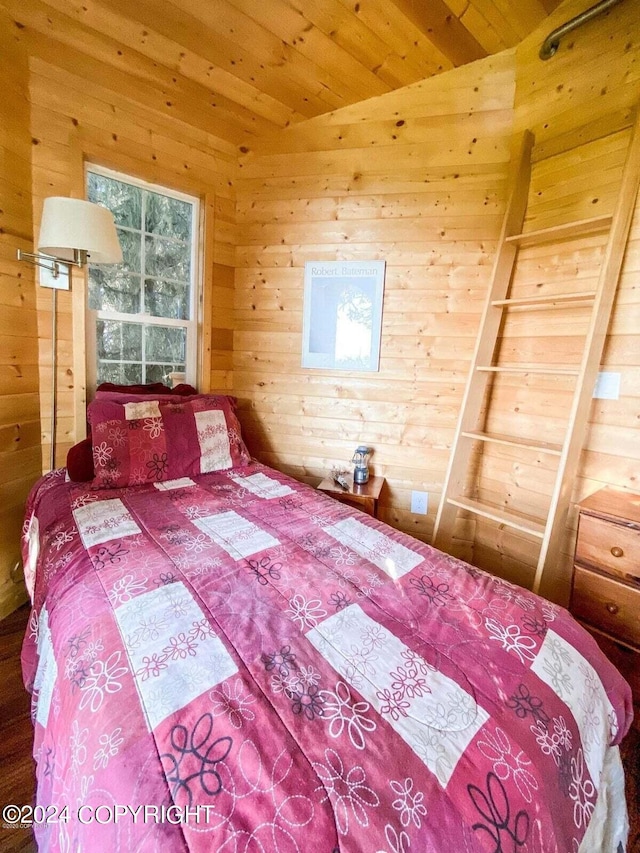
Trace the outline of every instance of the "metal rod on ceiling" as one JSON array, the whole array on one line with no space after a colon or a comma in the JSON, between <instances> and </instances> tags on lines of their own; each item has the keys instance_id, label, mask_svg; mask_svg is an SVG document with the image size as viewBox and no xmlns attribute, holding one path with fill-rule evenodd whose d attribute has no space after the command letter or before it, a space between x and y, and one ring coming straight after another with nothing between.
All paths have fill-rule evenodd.
<instances>
[{"instance_id":1,"label":"metal rod on ceiling","mask_svg":"<svg viewBox=\"0 0 640 853\"><path fill-rule=\"evenodd\" d=\"M539 56L542 60L546 60L550 58L557 52L561 38L576 28L589 21L596 16L605 12L622 1L620 0L602 0L591 8L579 14L551 32L544 41L539 52Z\"/></svg>"}]
</instances>

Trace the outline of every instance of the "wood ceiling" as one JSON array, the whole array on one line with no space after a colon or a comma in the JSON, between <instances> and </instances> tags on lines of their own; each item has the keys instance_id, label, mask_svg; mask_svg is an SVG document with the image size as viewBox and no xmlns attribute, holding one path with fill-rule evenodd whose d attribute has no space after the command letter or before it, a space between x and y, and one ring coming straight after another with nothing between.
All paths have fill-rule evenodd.
<instances>
[{"instance_id":1,"label":"wood ceiling","mask_svg":"<svg viewBox=\"0 0 640 853\"><path fill-rule=\"evenodd\" d=\"M15 38L25 42L30 52L49 62L85 76L94 85L113 89L146 106L177 118L237 145L258 135L406 85L516 45L546 18L562 0L173 0L0 0L16 24Z\"/></svg>"}]
</instances>

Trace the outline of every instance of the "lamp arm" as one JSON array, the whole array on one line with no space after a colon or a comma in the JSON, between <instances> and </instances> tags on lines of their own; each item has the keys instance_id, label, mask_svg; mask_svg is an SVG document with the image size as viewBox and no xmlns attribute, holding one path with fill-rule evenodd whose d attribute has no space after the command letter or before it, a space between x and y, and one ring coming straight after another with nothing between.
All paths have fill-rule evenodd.
<instances>
[{"instance_id":1,"label":"lamp arm","mask_svg":"<svg viewBox=\"0 0 640 853\"><path fill-rule=\"evenodd\" d=\"M60 275L61 269L61 264L66 263L55 258L55 257L37 253L24 252L18 248L17 253L17 259L29 262L36 266L49 270L56 280Z\"/></svg>"},{"instance_id":2,"label":"lamp arm","mask_svg":"<svg viewBox=\"0 0 640 853\"><path fill-rule=\"evenodd\" d=\"M37 266L50 270L54 278L58 278L60 274L62 266L69 267L74 266L82 269L86 264L88 259L88 253L84 250L74 249L74 259L70 260L58 258L54 256L41 253L31 253L17 249L17 259L27 261Z\"/></svg>"}]
</instances>

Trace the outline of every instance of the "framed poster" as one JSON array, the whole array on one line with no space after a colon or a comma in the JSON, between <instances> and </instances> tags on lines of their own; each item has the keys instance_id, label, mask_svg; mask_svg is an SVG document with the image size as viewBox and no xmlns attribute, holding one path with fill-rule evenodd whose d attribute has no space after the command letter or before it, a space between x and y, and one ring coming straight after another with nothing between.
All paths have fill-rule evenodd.
<instances>
[{"instance_id":1,"label":"framed poster","mask_svg":"<svg viewBox=\"0 0 640 853\"><path fill-rule=\"evenodd\" d=\"M384 284L385 261L307 261L305 265L302 367L313 368L368 371L377 371L379 366L380 343Z\"/></svg>"}]
</instances>

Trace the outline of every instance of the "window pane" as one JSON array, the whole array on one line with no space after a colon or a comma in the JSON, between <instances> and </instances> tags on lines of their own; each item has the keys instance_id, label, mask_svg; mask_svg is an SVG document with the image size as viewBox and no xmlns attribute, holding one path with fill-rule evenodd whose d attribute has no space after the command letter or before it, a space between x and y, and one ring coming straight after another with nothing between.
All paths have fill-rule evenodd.
<instances>
[{"instance_id":1,"label":"window pane","mask_svg":"<svg viewBox=\"0 0 640 853\"><path fill-rule=\"evenodd\" d=\"M146 201L146 214L145 231L152 233L186 241L191 239L192 205L184 201L148 191Z\"/></svg>"},{"instance_id":2,"label":"window pane","mask_svg":"<svg viewBox=\"0 0 640 853\"><path fill-rule=\"evenodd\" d=\"M186 328L181 328L158 326L145 326L145 349L147 361L166 363L184 363L186 356Z\"/></svg>"},{"instance_id":3,"label":"window pane","mask_svg":"<svg viewBox=\"0 0 640 853\"><path fill-rule=\"evenodd\" d=\"M146 278L145 283L145 311L154 316L185 320L189 318L189 284L170 282Z\"/></svg>"},{"instance_id":4,"label":"window pane","mask_svg":"<svg viewBox=\"0 0 640 853\"><path fill-rule=\"evenodd\" d=\"M114 362L99 361L97 367L97 383L110 382L117 384L138 384L142 383L142 364L125 364Z\"/></svg>"},{"instance_id":5,"label":"window pane","mask_svg":"<svg viewBox=\"0 0 640 853\"><path fill-rule=\"evenodd\" d=\"M118 268L93 266L89 268L89 308L96 310L104 310L135 314L140 312L140 277L136 275L130 275Z\"/></svg>"},{"instance_id":6,"label":"window pane","mask_svg":"<svg viewBox=\"0 0 640 853\"><path fill-rule=\"evenodd\" d=\"M145 382L149 383L154 382L162 382L171 386L170 374L174 372L184 372L185 368L185 365L167 364L148 364L146 366Z\"/></svg>"},{"instance_id":7,"label":"window pane","mask_svg":"<svg viewBox=\"0 0 640 853\"><path fill-rule=\"evenodd\" d=\"M125 231L118 228L117 233L123 253L123 262L118 268L133 272L141 272L141 237L140 233Z\"/></svg>"},{"instance_id":8,"label":"window pane","mask_svg":"<svg viewBox=\"0 0 640 853\"><path fill-rule=\"evenodd\" d=\"M88 171L88 185L87 194L88 200L102 205L110 209L114 215L116 224L134 228L141 230L142 224L142 191L138 187L103 176Z\"/></svg>"},{"instance_id":9,"label":"window pane","mask_svg":"<svg viewBox=\"0 0 640 853\"><path fill-rule=\"evenodd\" d=\"M123 381L123 376L122 365L118 363L104 362L99 360L97 370L97 383L110 382L117 384L121 384Z\"/></svg>"},{"instance_id":10,"label":"window pane","mask_svg":"<svg viewBox=\"0 0 640 853\"><path fill-rule=\"evenodd\" d=\"M110 320L98 320L96 324L97 344L98 355L99 359L109 359L121 361L142 361L142 325Z\"/></svg>"},{"instance_id":11,"label":"window pane","mask_svg":"<svg viewBox=\"0 0 640 853\"><path fill-rule=\"evenodd\" d=\"M189 245L161 238L147 237L145 239L145 271L148 275L179 280L189 282L191 253Z\"/></svg>"},{"instance_id":12,"label":"window pane","mask_svg":"<svg viewBox=\"0 0 640 853\"><path fill-rule=\"evenodd\" d=\"M143 381L143 364L123 364L123 375L125 384L141 384Z\"/></svg>"}]
</instances>

